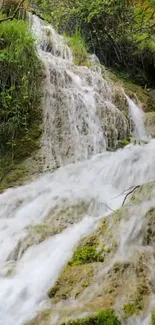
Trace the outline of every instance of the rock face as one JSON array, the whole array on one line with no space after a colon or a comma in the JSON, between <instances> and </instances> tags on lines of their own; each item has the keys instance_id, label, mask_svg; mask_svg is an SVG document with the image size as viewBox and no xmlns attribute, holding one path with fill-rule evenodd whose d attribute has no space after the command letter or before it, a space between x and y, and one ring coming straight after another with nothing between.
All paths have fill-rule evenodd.
<instances>
[{"instance_id":1,"label":"rock face","mask_svg":"<svg viewBox=\"0 0 155 325\"><path fill-rule=\"evenodd\" d=\"M151 90L153 91L150 91L149 96L147 102L147 111L153 111L154 113L155 109L155 90Z\"/></svg>"},{"instance_id":2,"label":"rock face","mask_svg":"<svg viewBox=\"0 0 155 325\"><path fill-rule=\"evenodd\" d=\"M141 320L145 318L145 314L149 311L151 316L151 308L154 295L154 276L152 270L154 270L155 264L155 203L154 199L155 193L155 182L139 186L128 199L128 204L100 221L96 231L81 241L75 251L72 258L52 288L47 292L52 304L48 311L48 321L45 323L44 311L37 316L33 321L27 324L41 325L50 324L74 324L74 322L69 322L69 319L75 319L79 317L85 317L89 314L96 313L100 310L104 310L114 307L122 324L141 324ZM85 323L83 320L75 322L75 324L90 324L86 319Z\"/></svg>"},{"instance_id":3,"label":"rock face","mask_svg":"<svg viewBox=\"0 0 155 325\"><path fill-rule=\"evenodd\" d=\"M155 135L155 112L149 112L145 114L145 127L149 135L150 134L154 139Z\"/></svg>"}]
</instances>

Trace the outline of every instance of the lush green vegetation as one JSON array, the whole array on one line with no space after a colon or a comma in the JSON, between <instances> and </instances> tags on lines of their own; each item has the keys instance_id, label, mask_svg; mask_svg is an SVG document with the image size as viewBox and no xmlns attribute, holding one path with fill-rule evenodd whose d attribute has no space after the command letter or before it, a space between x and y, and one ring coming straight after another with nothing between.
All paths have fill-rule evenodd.
<instances>
[{"instance_id":1,"label":"lush green vegetation","mask_svg":"<svg viewBox=\"0 0 155 325\"><path fill-rule=\"evenodd\" d=\"M97 315L88 317L87 318L79 319L74 321L70 321L62 325L121 325L121 324L117 317L112 309L107 309L109 310L104 310L98 313Z\"/></svg>"},{"instance_id":2,"label":"lush green vegetation","mask_svg":"<svg viewBox=\"0 0 155 325\"><path fill-rule=\"evenodd\" d=\"M36 55L34 47L34 42L32 37L25 22L15 20L2 23L0 26L0 32L1 36L0 41L0 102L1 109L0 114L0 146L1 152L6 152L10 147L13 152L18 137L25 135L29 128L36 118L37 114L39 114L38 107L40 100L40 94L39 87L41 72L41 68L40 63Z\"/></svg>"},{"instance_id":3,"label":"lush green vegetation","mask_svg":"<svg viewBox=\"0 0 155 325\"><path fill-rule=\"evenodd\" d=\"M0 25L0 106L0 160L1 164L0 173L0 178L1 180L16 160L22 159L26 157L38 147L38 139L41 133L40 124L42 120L40 105L41 97L41 92L40 88L42 76L42 68L35 51L34 40L29 30L28 24L23 21L14 19L15 20L3 22Z\"/></svg>"},{"instance_id":4,"label":"lush green vegetation","mask_svg":"<svg viewBox=\"0 0 155 325\"><path fill-rule=\"evenodd\" d=\"M68 264L70 265L68 266L73 266L78 265L91 263L96 262L103 262L103 258L101 253L99 252L97 252L96 246L92 246L86 245L87 246L79 247L77 248L74 253L72 258Z\"/></svg>"},{"instance_id":5,"label":"lush green vegetation","mask_svg":"<svg viewBox=\"0 0 155 325\"><path fill-rule=\"evenodd\" d=\"M88 65L88 54L87 50L88 50L87 46L84 40L81 35L80 31L77 29L76 29L73 35L68 40L69 45L72 49L74 58L74 63L78 65Z\"/></svg>"},{"instance_id":6,"label":"lush green vegetation","mask_svg":"<svg viewBox=\"0 0 155 325\"><path fill-rule=\"evenodd\" d=\"M128 78L132 79L142 85L155 85L155 67L154 69L155 53L155 0L148 1L118 0L91 0L87 1L79 0L59 0L59 7L57 0L34 0L42 10L44 17L49 20L61 31L66 32L70 35L78 28L81 32L89 47L89 50L96 53L100 59L106 66L114 69L117 71L124 71Z\"/></svg>"}]
</instances>

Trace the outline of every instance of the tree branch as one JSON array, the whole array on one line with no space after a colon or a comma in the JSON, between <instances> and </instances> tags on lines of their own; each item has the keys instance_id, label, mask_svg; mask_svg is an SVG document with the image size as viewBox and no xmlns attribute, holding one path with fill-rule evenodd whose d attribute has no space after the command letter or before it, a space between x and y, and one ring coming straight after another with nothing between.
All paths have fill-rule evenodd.
<instances>
[{"instance_id":1,"label":"tree branch","mask_svg":"<svg viewBox=\"0 0 155 325\"><path fill-rule=\"evenodd\" d=\"M132 190L127 193L123 201L122 206L124 206L126 200L129 195L133 193L136 189L140 187L140 185L136 185L138 186L135 186Z\"/></svg>"},{"instance_id":2,"label":"tree branch","mask_svg":"<svg viewBox=\"0 0 155 325\"><path fill-rule=\"evenodd\" d=\"M25 0L21 0L18 4L12 16L1 19L0 18L0 23L5 22L3 21L13 20L15 18L16 14L17 13L20 8L21 10L21 5L23 4Z\"/></svg>"}]
</instances>

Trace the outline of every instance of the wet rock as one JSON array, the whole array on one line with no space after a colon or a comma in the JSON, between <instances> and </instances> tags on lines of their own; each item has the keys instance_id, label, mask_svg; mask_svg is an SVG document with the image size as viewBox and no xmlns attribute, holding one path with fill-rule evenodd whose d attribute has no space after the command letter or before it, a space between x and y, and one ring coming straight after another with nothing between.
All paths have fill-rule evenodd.
<instances>
[{"instance_id":1,"label":"wet rock","mask_svg":"<svg viewBox=\"0 0 155 325\"><path fill-rule=\"evenodd\" d=\"M155 135L155 112L149 112L145 114L145 126L147 133L153 137L154 139Z\"/></svg>"}]
</instances>

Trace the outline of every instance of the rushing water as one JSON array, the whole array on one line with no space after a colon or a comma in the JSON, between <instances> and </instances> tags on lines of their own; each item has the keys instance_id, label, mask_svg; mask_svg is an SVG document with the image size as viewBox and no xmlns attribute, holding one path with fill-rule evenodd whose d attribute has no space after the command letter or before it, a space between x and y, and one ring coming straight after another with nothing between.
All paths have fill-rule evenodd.
<instances>
[{"instance_id":1,"label":"rushing water","mask_svg":"<svg viewBox=\"0 0 155 325\"><path fill-rule=\"evenodd\" d=\"M129 109L131 117L134 123L134 134L136 139L138 140L142 140L146 141L147 139L146 131L145 130L143 121L144 119L144 114L143 110L139 107L127 96L126 95L129 105Z\"/></svg>"},{"instance_id":2,"label":"rushing water","mask_svg":"<svg viewBox=\"0 0 155 325\"><path fill-rule=\"evenodd\" d=\"M61 36L56 34L53 28L49 25L42 24L37 17L33 16L32 25L32 29L34 34L37 39L37 46L38 54L45 67L46 75L44 86L44 105L45 109L44 126L44 135L42 141L43 154L45 158L44 165L46 171L54 166L59 166L80 160L88 158L95 154L101 153L106 147L115 148L118 140L124 139L130 135L131 128L130 121L119 107L116 106L113 99L114 95L114 91L105 79L102 77L101 70L91 58L92 69L82 66L74 66L73 61L72 50L67 45L67 41ZM119 95L125 97L123 93Z\"/></svg>"},{"instance_id":3,"label":"rushing water","mask_svg":"<svg viewBox=\"0 0 155 325\"><path fill-rule=\"evenodd\" d=\"M112 209L118 208L121 204L123 197L118 195L124 190L133 185L144 183L155 179L155 142L152 140L148 145L142 146L131 146L113 153L106 153L98 155L87 161L66 166L61 168L53 174L47 174L34 182L16 189L10 189L0 196L0 216L1 220L0 227L1 248L0 253L1 268L0 299L0 324L10 325L12 323L18 325L23 324L23 321L31 316L41 305L46 296L48 289L58 276L62 268L71 256L74 247L81 237L85 235L94 229L98 217L103 216L109 213L108 206ZM12 252L16 247L19 241L25 237L28 231L27 226L41 223L54 208L63 202L69 206L82 200L91 204L90 207L83 220L64 231L60 234L54 236L37 245L33 245L16 261L12 261L10 257ZM9 276L8 271L11 267L13 262L13 273ZM126 237L125 232L121 235Z\"/></svg>"},{"instance_id":4,"label":"rushing water","mask_svg":"<svg viewBox=\"0 0 155 325\"><path fill-rule=\"evenodd\" d=\"M39 37L38 54L44 63L46 71L45 90L45 114L43 143L46 169L52 164L52 160L58 160L59 164L67 163L67 151L71 150L70 155L76 163L62 167L53 173L47 173L34 182L18 188L10 189L0 195L0 262L1 266L0 277L0 325L8 325L12 324L23 325L26 320L32 317L46 303L48 290L57 278L62 269L72 255L72 251L80 239L95 228L99 217L108 215L111 211L120 207L124 196L122 192L134 185L141 184L155 179L155 140L150 141L147 145L128 146L125 148L112 153L104 151L107 139L102 125L100 119L100 114L95 114L101 105L105 107L104 113L106 119L107 110L111 115L107 123L112 123L115 133L118 132L114 116L119 118L122 129L127 130L127 121L123 114L111 101L112 96L110 87L98 72L93 72L86 68L76 68L72 63L72 53L61 36L57 35L51 26L42 26L38 18L33 19L33 31ZM40 243L34 243L15 259L13 257L18 245L25 239L29 232L29 226L34 226L42 223L51 214L55 207L64 205L69 207L79 204L84 201L88 206L87 212L85 212L83 218L79 221L77 215L77 222L60 233L50 237ZM135 131L137 138L143 138L145 132L138 108L128 99L131 109L131 114L135 124ZM61 125L61 131L66 137L66 141L58 144L58 138L62 134L58 134L55 125L58 121ZM122 231L120 235L121 249L123 250L126 233ZM58 110L60 110L61 119L57 121ZM87 132L82 129L84 124L87 124ZM52 37L50 47L48 39L49 35ZM78 162L93 155L89 160ZM144 324L149 325L146 319Z\"/></svg>"}]
</instances>

